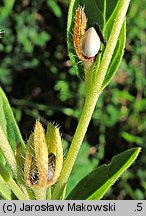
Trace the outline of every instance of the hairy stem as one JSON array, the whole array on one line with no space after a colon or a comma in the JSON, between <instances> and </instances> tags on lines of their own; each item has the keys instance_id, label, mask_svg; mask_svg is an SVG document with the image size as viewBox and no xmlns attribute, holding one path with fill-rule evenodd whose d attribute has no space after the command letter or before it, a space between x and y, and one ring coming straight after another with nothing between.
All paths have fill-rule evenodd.
<instances>
[{"instance_id":1,"label":"hairy stem","mask_svg":"<svg viewBox=\"0 0 146 216\"><path fill-rule=\"evenodd\" d=\"M46 188L41 188L37 189L33 189L36 199L37 200L46 200Z\"/></svg>"},{"instance_id":2,"label":"hairy stem","mask_svg":"<svg viewBox=\"0 0 146 216\"><path fill-rule=\"evenodd\" d=\"M65 161L61 176L60 177L58 182L53 192L52 199L58 199L62 190L64 187L67 181L71 171L74 163L76 159L77 155L83 140L88 127L90 121L96 104L98 96L97 94L92 95L92 90L91 92L89 91L88 95L87 95L83 110L77 127L75 134L70 147L67 157Z\"/></svg>"},{"instance_id":3,"label":"hairy stem","mask_svg":"<svg viewBox=\"0 0 146 216\"><path fill-rule=\"evenodd\" d=\"M90 89L88 89L87 95L84 106L78 125L73 139L66 159L64 165L62 172L53 192L52 199L60 199L61 194L67 182L73 166L79 150L83 140L86 132L93 113L98 97L101 90L101 87L105 76L112 57L122 26L125 17L130 1L131 0L121 0L120 4L119 5L119 10L116 16L110 36L104 53L101 62L99 69L97 69L95 78Z\"/></svg>"}]
</instances>

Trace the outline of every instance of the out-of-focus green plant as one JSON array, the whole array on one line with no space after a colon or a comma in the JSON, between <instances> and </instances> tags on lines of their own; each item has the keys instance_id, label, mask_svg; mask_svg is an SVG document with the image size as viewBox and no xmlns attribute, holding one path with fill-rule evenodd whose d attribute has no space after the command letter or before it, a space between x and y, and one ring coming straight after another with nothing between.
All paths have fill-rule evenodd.
<instances>
[{"instance_id":1,"label":"out-of-focus green plant","mask_svg":"<svg viewBox=\"0 0 146 216\"><path fill-rule=\"evenodd\" d=\"M13 193L19 199L100 199L111 186L119 177L133 162L139 154L140 148L132 148L118 155L114 156L110 164L100 166L94 170L88 175L84 177L72 191L66 197L66 186L73 166L92 116L98 97L106 86L111 80L115 74L121 61L125 44L125 17L130 1L114 1L112 7L105 2L93 1L92 8L94 12L90 15L89 1L84 1L72 0L70 4L67 29L67 38L69 54L73 64L75 67L79 76L84 76L86 88L86 98L84 107L71 145L62 169L63 157L62 144L58 127L50 123L48 125L46 134L40 122L36 122L33 132L28 139L26 149L22 137L18 128L6 97L1 88L0 91L0 108L1 112L0 127L1 166L0 191L2 196L6 199L13 199ZM77 52L77 47L74 46L73 37L71 33L74 23L74 17L78 4L83 5L85 2L86 13L90 26L94 21L98 23L107 42L106 48L101 45L102 53L97 55L93 62L83 62L80 68L77 57L74 57L75 51ZM41 15L35 12L27 17L27 12L25 9L17 19L17 26L16 30L18 42L23 52L29 55L34 52L35 47L43 47L52 39L46 30L40 32L32 27L38 19L41 25L43 22ZM70 96L69 85L64 81L60 80L55 84L55 89L60 92L62 101L69 100ZM57 17L61 17L61 10L56 1L45 1ZM118 118L118 114L117 109L108 104L108 111L112 118L110 126L116 122ZM34 58L31 64L23 64L21 61L18 66L19 70L23 65L23 68L35 67L40 63ZM100 150L98 155L100 159L103 158L103 143L106 137L100 136L101 145L99 147ZM69 115L79 116L79 113L73 114L72 110L64 107L62 111ZM18 102L24 105L26 100L19 101L14 99L15 104ZM98 161L96 159L89 169L97 165ZM37 105L43 110L47 110L47 106ZM51 186L58 180L58 181L52 192ZM56 58L60 58L59 52L56 52ZM23 1L21 7L27 7ZM10 13L7 13L4 19L5 21ZM56 69L52 67L52 72L56 73ZM86 184L91 186L84 190ZM7 7L7 0L5 2L4 8ZM10 8L15 7L14 1ZM20 7L15 10L19 13ZM17 53L21 50L14 49ZM37 116L37 111L35 111L34 116ZM123 133L123 137L129 136ZM133 98L128 95L131 101ZM47 62L49 67L51 62ZM83 9L80 7L82 14ZM8 50L12 51L13 47ZM41 89L37 89L36 93ZM139 190L136 194L140 194ZM96 14L97 10L99 14ZM79 34L79 40L81 39Z\"/></svg>"}]
</instances>

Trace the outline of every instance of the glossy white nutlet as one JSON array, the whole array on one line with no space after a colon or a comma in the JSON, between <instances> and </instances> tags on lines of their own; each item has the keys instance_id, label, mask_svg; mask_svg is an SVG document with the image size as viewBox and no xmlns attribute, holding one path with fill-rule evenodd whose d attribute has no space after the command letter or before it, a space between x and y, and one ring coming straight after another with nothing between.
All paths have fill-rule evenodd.
<instances>
[{"instance_id":1,"label":"glossy white nutlet","mask_svg":"<svg viewBox=\"0 0 146 216\"><path fill-rule=\"evenodd\" d=\"M100 48L100 39L96 31L93 27L89 28L84 34L84 35L81 36L80 41L80 47L82 54L88 58L93 57L99 52Z\"/></svg>"}]
</instances>

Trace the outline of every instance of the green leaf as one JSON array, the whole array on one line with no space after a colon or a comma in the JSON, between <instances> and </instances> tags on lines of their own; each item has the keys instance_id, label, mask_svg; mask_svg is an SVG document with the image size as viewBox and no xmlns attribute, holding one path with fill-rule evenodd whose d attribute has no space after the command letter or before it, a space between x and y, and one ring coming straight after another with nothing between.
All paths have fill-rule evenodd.
<instances>
[{"instance_id":1,"label":"green leaf","mask_svg":"<svg viewBox=\"0 0 146 216\"><path fill-rule=\"evenodd\" d=\"M119 37L117 43L116 47L113 54L112 59L109 66L105 77L103 82L101 90L103 90L108 84L112 79L117 71L121 62L124 52L125 45L126 39L126 20L123 24Z\"/></svg>"},{"instance_id":2,"label":"green leaf","mask_svg":"<svg viewBox=\"0 0 146 216\"><path fill-rule=\"evenodd\" d=\"M59 6L56 2L56 0L47 0L47 4L49 5L56 17L61 17L62 13L62 12Z\"/></svg>"},{"instance_id":3,"label":"green leaf","mask_svg":"<svg viewBox=\"0 0 146 216\"><path fill-rule=\"evenodd\" d=\"M65 185L62 192L60 199L61 200L65 200L66 193L67 185L66 183Z\"/></svg>"},{"instance_id":4,"label":"green leaf","mask_svg":"<svg viewBox=\"0 0 146 216\"><path fill-rule=\"evenodd\" d=\"M110 12L111 14L109 18L105 24L105 28L104 35L106 40L108 40L109 37L112 29L113 24L115 20L115 18L119 8L120 0L118 0L116 4L112 7L113 9L112 8L112 13ZM108 10L106 11L110 11L110 6L109 7L110 3L108 6Z\"/></svg>"},{"instance_id":5,"label":"green leaf","mask_svg":"<svg viewBox=\"0 0 146 216\"><path fill-rule=\"evenodd\" d=\"M70 4L68 15L67 28L67 44L69 56L73 66L75 69L77 74L80 78L84 78L83 77L84 72L83 74L84 68L83 70L83 65L79 64L78 65L79 60L76 53L74 46L73 37L73 31L74 21L75 11L79 3L79 1L73 0L72 0ZM79 72L80 70L80 74Z\"/></svg>"},{"instance_id":6,"label":"green leaf","mask_svg":"<svg viewBox=\"0 0 146 216\"><path fill-rule=\"evenodd\" d=\"M5 182L9 181L9 180L11 177L9 173L6 168L5 168L1 162L0 163L0 174L5 181Z\"/></svg>"},{"instance_id":7,"label":"green leaf","mask_svg":"<svg viewBox=\"0 0 146 216\"><path fill-rule=\"evenodd\" d=\"M85 7L85 12L88 20L87 24L88 28L95 25L96 24L98 24L101 30L104 34L105 29L108 28L108 30L106 31L106 40L108 40L109 34L108 35L107 32L110 33L111 28L116 14L118 5L120 1L121 0L113 0L109 5L109 1L105 0L72 0L70 4L69 13L68 12L67 32L67 40L68 50L69 56L73 66L74 67L77 74L80 78L84 78L84 67L83 62L80 61L76 53L74 46L73 40L73 36L74 19L76 10L79 4L80 5ZM115 53L116 58L114 62L116 61L117 57L117 52L115 52ZM117 48L119 52L119 45L117 45ZM108 79L109 81L109 76Z\"/></svg>"},{"instance_id":8,"label":"green leaf","mask_svg":"<svg viewBox=\"0 0 146 216\"><path fill-rule=\"evenodd\" d=\"M81 147L76 160L74 166L72 170L71 175L67 183L67 193L65 194L69 194L72 191L76 184L94 169L97 167L98 162L99 162L97 158L95 158L91 160L89 158L89 151L90 147L88 143L84 142Z\"/></svg>"},{"instance_id":9,"label":"green leaf","mask_svg":"<svg viewBox=\"0 0 146 216\"><path fill-rule=\"evenodd\" d=\"M135 143L140 146L144 146L142 137L135 136L126 132L122 132L122 134L121 134L124 139L130 143L131 141L131 143Z\"/></svg>"},{"instance_id":10,"label":"green leaf","mask_svg":"<svg viewBox=\"0 0 146 216\"><path fill-rule=\"evenodd\" d=\"M102 14L104 14L105 8L106 10L105 16L106 15L105 17L107 21L111 15L112 14L114 9L118 3L119 1L120 0L116 1L118 0L112 0L109 4L109 0L95 0L98 7Z\"/></svg>"},{"instance_id":11,"label":"green leaf","mask_svg":"<svg viewBox=\"0 0 146 216\"><path fill-rule=\"evenodd\" d=\"M109 4L109 0L80 0L79 3L80 4L84 6L85 4L85 10L87 15L88 21L88 25L90 26L94 26L95 23L99 25L101 30L103 30L106 24L113 12L117 6L120 0L112 0Z\"/></svg>"},{"instance_id":12,"label":"green leaf","mask_svg":"<svg viewBox=\"0 0 146 216\"><path fill-rule=\"evenodd\" d=\"M2 89L0 87L0 125L3 130L4 133L10 144L13 151L14 152L16 148L16 144L20 142L24 150L25 146L25 145L20 132L16 122L10 106L6 96Z\"/></svg>"},{"instance_id":13,"label":"green leaf","mask_svg":"<svg viewBox=\"0 0 146 216\"><path fill-rule=\"evenodd\" d=\"M77 185L69 195L66 199L75 200L87 199L90 200L97 200L101 199L106 192L118 179L121 175L134 161L137 157L141 149L142 148L132 148L115 156L113 158L110 164L108 165L103 165L99 167L93 171L78 183Z\"/></svg>"},{"instance_id":14,"label":"green leaf","mask_svg":"<svg viewBox=\"0 0 146 216\"><path fill-rule=\"evenodd\" d=\"M46 192L46 199L49 200L51 199L51 187L49 187Z\"/></svg>"},{"instance_id":15,"label":"green leaf","mask_svg":"<svg viewBox=\"0 0 146 216\"><path fill-rule=\"evenodd\" d=\"M15 1L16 0L10 0L12 1L8 0L4 0L3 3L4 4L3 7L0 7L0 14L1 18L0 19L0 23L3 23L4 19L8 18L6 17L8 16L10 16L8 15L12 12L11 11L13 8Z\"/></svg>"},{"instance_id":16,"label":"green leaf","mask_svg":"<svg viewBox=\"0 0 146 216\"><path fill-rule=\"evenodd\" d=\"M112 79L117 71L121 62L124 52L125 45L126 39L126 20L125 20L122 27L117 43L116 47L113 54L112 59L109 66L104 80L102 86L101 90L103 90L108 84ZM109 37L112 29L115 18L119 8L119 5L120 1L118 1L114 10L112 14L108 20L105 26L105 33L104 31L105 40L108 40Z\"/></svg>"},{"instance_id":17,"label":"green leaf","mask_svg":"<svg viewBox=\"0 0 146 216\"><path fill-rule=\"evenodd\" d=\"M12 198L12 193L9 187L3 179L1 175L0 176L0 194L3 198L7 200L11 200Z\"/></svg>"},{"instance_id":18,"label":"green leaf","mask_svg":"<svg viewBox=\"0 0 146 216\"><path fill-rule=\"evenodd\" d=\"M4 167L1 164L0 168L2 168L2 172L4 172L1 177L1 174L0 177L0 192L4 198L5 198L9 200L13 199L9 196L11 196L11 191L17 196L19 200L24 200L28 199L28 198L27 194L24 194L24 193L21 189L17 184L15 180L12 178L11 177Z\"/></svg>"}]
</instances>

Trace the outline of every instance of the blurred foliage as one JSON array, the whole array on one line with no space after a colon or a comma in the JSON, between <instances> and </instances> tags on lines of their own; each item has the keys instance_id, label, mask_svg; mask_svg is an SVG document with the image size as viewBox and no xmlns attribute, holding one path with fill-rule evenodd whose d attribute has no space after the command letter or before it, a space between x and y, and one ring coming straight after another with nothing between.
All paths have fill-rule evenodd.
<instances>
[{"instance_id":1,"label":"blurred foliage","mask_svg":"<svg viewBox=\"0 0 146 216\"><path fill-rule=\"evenodd\" d=\"M20 1L16 0L4 0L0 2L0 28L3 33L3 37L0 42L0 84L8 96L18 123L25 141L29 135L29 131L33 130L33 125L36 118L41 118L42 123L46 126L46 121L55 121L61 125L61 130L64 141L65 151L65 155L75 130L84 100L85 90L83 81L79 80L72 67L67 54L66 43L66 25L68 6L69 1L65 0L24 0ZM83 177L95 167L100 164L108 163L113 156L133 146L141 146L143 149L137 161L108 192L104 199L146 199L146 151L145 147L146 143L146 80L145 76L146 56L146 24L145 20L146 12L146 0L133 0L129 9L127 20L127 42L123 61L119 70L114 79L101 95L97 104L92 121L89 126L84 145L82 147L72 173L72 178L70 179L68 191Z\"/></svg>"}]
</instances>

